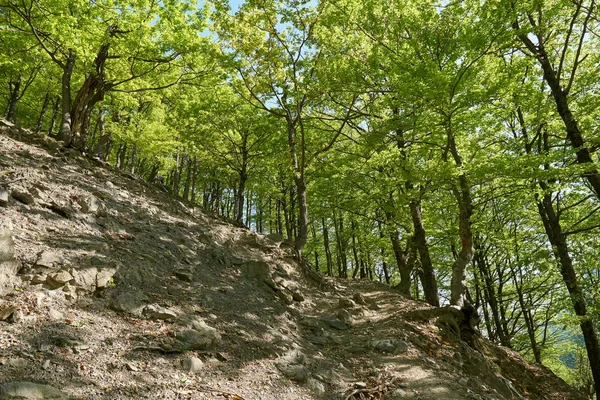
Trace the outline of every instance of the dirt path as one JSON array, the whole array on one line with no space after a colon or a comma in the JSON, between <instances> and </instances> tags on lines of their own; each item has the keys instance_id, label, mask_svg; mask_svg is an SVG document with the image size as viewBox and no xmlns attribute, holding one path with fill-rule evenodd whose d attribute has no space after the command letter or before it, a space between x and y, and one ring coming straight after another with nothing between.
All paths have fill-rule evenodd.
<instances>
[{"instance_id":1,"label":"dirt path","mask_svg":"<svg viewBox=\"0 0 600 400\"><path fill-rule=\"evenodd\" d=\"M193 210L142 180L60 149L51 139L43 138L0 124L0 182L16 180L6 186L9 203L0 207L1 221L10 221L15 248L14 259L21 264L13 281L5 277L0 307L0 357L0 385L21 380L50 385L77 399L359 399L521 399L582 399L548 371L528 365L518 355L483 342L479 353L463 343L443 320L444 310L433 311L423 303L406 300L380 283L337 280L310 275L294 261L292 250L280 239L257 234ZM2 319L2 310L13 311Z\"/></svg>"}]
</instances>

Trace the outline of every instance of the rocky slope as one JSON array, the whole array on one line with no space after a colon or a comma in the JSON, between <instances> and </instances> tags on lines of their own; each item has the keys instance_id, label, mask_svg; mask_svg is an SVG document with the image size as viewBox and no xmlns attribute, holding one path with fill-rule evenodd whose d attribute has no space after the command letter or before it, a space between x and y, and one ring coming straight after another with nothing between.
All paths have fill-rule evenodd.
<instances>
[{"instance_id":1,"label":"rocky slope","mask_svg":"<svg viewBox=\"0 0 600 400\"><path fill-rule=\"evenodd\" d=\"M460 318L451 309L433 309L425 304L404 299L382 284L325 278L294 261L292 249L279 237L260 235L191 209L144 181L61 148L55 141L0 122L0 379L2 398L155 399L584 399L546 369L526 363L517 353L477 339L469 345L461 339Z\"/></svg>"}]
</instances>

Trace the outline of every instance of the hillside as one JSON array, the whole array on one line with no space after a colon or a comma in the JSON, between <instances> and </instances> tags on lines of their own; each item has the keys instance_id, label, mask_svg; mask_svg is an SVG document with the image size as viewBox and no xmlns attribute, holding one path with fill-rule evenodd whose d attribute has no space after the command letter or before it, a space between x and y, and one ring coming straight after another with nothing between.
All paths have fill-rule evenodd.
<instances>
[{"instance_id":1,"label":"hillside","mask_svg":"<svg viewBox=\"0 0 600 400\"><path fill-rule=\"evenodd\" d=\"M434 309L424 303L407 300L380 283L324 277L295 262L291 246L275 235L261 235L192 209L145 181L63 148L52 140L1 122L0 145L0 279L0 381L3 398L26 394L31 398L118 399L459 399L585 399L545 368L526 363L516 352L492 345L483 338L467 338L460 333L461 317L451 309Z\"/></svg>"}]
</instances>

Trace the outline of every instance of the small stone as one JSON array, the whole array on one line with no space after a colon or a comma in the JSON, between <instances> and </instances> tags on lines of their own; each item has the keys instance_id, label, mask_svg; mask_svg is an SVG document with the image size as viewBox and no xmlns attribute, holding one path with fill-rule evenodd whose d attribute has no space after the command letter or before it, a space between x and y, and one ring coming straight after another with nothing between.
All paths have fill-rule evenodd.
<instances>
[{"instance_id":1,"label":"small stone","mask_svg":"<svg viewBox=\"0 0 600 400\"><path fill-rule=\"evenodd\" d=\"M348 328L348 326L342 321L338 319L334 319L329 321L330 326L338 330L347 330Z\"/></svg>"},{"instance_id":2,"label":"small stone","mask_svg":"<svg viewBox=\"0 0 600 400\"><path fill-rule=\"evenodd\" d=\"M77 198L77 202L81 208L82 213L96 214L102 205L101 201L96 197L92 195L87 195L89 196L81 197Z\"/></svg>"},{"instance_id":3,"label":"small stone","mask_svg":"<svg viewBox=\"0 0 600 400\"><path fill-rule=\"evenodd\" d=\"M304 382L308 379L309 375L307 369L303 365L293 364L290 365L282 364L278 366L279 370L281 371L283 375L292 380L299 382Z\"/></svg>"},{"instance_id":4,"label":"small stone","mask_svg":"<svg viewBox=\"0 0 600 400\"><path fill-rule=\"evenodd\" d=\"M306 386L317 396L323 396L325 393L325 387L323 383L315 379L310 378L312 379L308 379Z\"/></svg>"},{"instance_id":5,"label":"small stone","mask_svg":"<svg viewBox=\"0 0 600 400\"><path fill-rule=\"evenodd\" d=\"M277 292L277 296L283 300L284 304L288 305L292 305L293 303L293 297L288 294L282 291L278 291L280 292Z\"/></svg>"},{"instance_id":6,"label":"small stone","mask_svg":"<svg viewBox=\"0 0 600 400\"><path fill-rule=\"evenodd\" d=\"M195 357L189 357L184 360L182 364L184 369L188 372L192 373L196 373L200 372L203 368L204 364L199 358Z\"/></svg>"},{"instance_id":7,"label":"small stone","mask_svg":"<svg viewBox=\"0 0 600 400\"><path fill-rule=\"evenodd\" d=\"M458 381L459 384L463 386L466 386L468 384L469 380L469 379L465 377L461 377Z\"/></svg>"},{"instance_id":8,"label":"small stone","mask_svg":"<svg viewBox=\"0 0 600 400\"><path fill-rule=\"evenodd\" d=\"M50 309L48 316L51 320L59 321L64 319L64 315L60 312L54 309Z\"/></svg>"},{"instance_id":9,"label":"small stone","mask_svg":"<svg viewBox=\"0 0 600 400\"><path fill-rule=\"evenodd\" d=\"M400 388L398 388L385 394L382 398L382 400L396 400L413 398L413 395L404 390Z\"/></svg>"},{"instance_id":10,"label":"small stone","mask_svg":"<svg viewBox=\"0 0 600 400\"><path fill-rule=\"evenodd\" d=\"M146 305L145 302L149 299L144 293L137 291L131 292L126 292L118 294L112 301L109 306L114 310L130 314L136 316L141 316L144 309Z\"/></svg>"},{"instance_id":11,"label":"small stone","mask_svg":"<svg viewBox=\"0 0 600 400\"><path fill-rule=\"evenodd\" d=\"M35 201L34 197L29 193L18 189L16 189L11 192L11 196L15 199L27 205L32 205Z\"/></svg>"},{"instance_id":12,"label":"small stone","mask_svg":"<svg viewBox=\"0 0 600 400\"><path fill-rule=\"evenodd\" d=\"M115 187L115 186L111 181L107 181L105 184L106 187L110 189L114 189Z\"/></svg>"},{"instance_id":13,"label":"small stone","mask_svg":"<svg viewBox=\"0 0 600 400\"><path fill-rule=\"evenodd\" d=\"M50 285L55 288L58 288L63 286L72 280L73 280L73 276L68 272L64 270L58 272L57 273L49 274L46 282Z\"/></svg>"},{"instance_id":14,"label":"small stone","mask_svg":"<svg viewBox=\"0 0 600 400\"><path fill-rule=\"evenodd\" d=\"M0 310L0 320L6 320L15 313L18 309L18 307L16 306L11 306Z\"/></svg>"},{"instance_id":15,"label":"small stone","mask_svg":"<svg viewBox=\"0 0 600 400\"><path fill-rule=\"evenodd\" d=\"M355 388L360 389L365 389L367 386L368 385L364 382L355 382L354 385Z\"/></svg>"},{"instance_id":16,"label":"small stone","mask_svg":"<svg viewBox=\"0 0 600 400\"><path fill-rule=\"evenodd\" d=\"M135 364L131 363L126 363L125 365L127 369L127 370L135 372L139 371L139 369Z\"/></svg>"},{"instance_id":17,"label":"small stone","mask_svg":"<svg viewBox=\"0 0 600 400\"><path fill-rule=\"evenodd\" d=\"M175 271L175 276L179 279L185 282L192 282L193 278L193 274L189 271L183 270L179 270Z\"/></svg>"},{"instance_id":18,"label":"small stone","mask_svg":"<svg viewBox=\"0 0 600 400\"><path fill-rule=\"evenodd\" d=\"M345 298L341 298L340 297L338 306L341 308L352 308L356 307L356 305L354 301L350 299Z\"/></svg>"},{"instance_id":19,"label":"small stone","mask_svg":"<svg viewBox=\"0 0 600 400\"><path fill-rule=\"evenodd\" d=\"M305 300L305 299L304 295L299 291L297 290L292 293L292 297L294 301L301 302Z\"/></svg>"},{"instance_id":20,"label":"small stone","mask_svg":"<svg viewBox=\"0 0 600 400\"><path fill-rule=\"evenodd\" d=\"M13 397L21 399L44 399L65 400L69 398L69 396L63 392L51 386L29 382L20 381L7 383L0 386L0 393L2 393L2 398L9 398Z\"/></svg>"},{"instance_id":21,"label":"small stone","mask_svg":"<svg viewBox=\"0 0 600 400\"><path fill-rule=\"evenodd\" d=\"M157 320L175 320L178 316L176 312L168 308L162 307L154 304L150 305L144 307L142 314L146 317L150 319Z\"/></svg>"},{"instance_id":22,"label":"small stone","mask_svg":"<svg viewBox=\"0 0 600 400\"><path fill-rule=\"evenodd\" d=\"M46 359L43 364L42 367L45 370L49 370L51 366L51 361L48 359Z\"/></svg>"},{"instance_id":23,"label":"small stone","mask_svg":"<svg viewBox=\"0 0 600 400\"><path fill-rule=\"evenodd\" d=\"M45 283L47 279L47 275L43 274L37 274L33 276L31 280L31 284L41 284Z\"/></svg>"},{"instance_id":24,"label":"small stone","mask_svg":"<svg viewBox=\"0 0 600 400\"><path fill-rule=\"evenodd\" d=\"M5 187L1 186L0 187L0 206L4 207L8 205L8 192Z\"/></svg>"}]
</instances>

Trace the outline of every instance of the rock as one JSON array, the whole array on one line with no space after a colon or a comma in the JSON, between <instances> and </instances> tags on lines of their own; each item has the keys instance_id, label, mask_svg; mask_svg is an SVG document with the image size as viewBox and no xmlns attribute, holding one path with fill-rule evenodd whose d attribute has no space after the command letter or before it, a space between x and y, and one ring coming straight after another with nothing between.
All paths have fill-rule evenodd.
<instances>
[{"instance_id":1,"label":"rock","mask_svg":"<svg viewBox=\"0 0 600 400\"><path fill-rule=\"evenodd\" d=\"M301 302L305 300L305 295L304 297L303 293L298 290L296 290L292 292L292 297L294 301Z\"/></svg>"},{"instance_id":2,"label":"rock","mask_svg":"<svg viewBox=\"0 0 600 400\"><path fill-rule=\"evenodd\" d=\"M309 378L306 384L306 386L317 396L323 396L325 393L325 387L323 383L315 379Z\"/></svg>"},{"instance_id":3,"label":"rock","mask_svg":"<svg viewBox=\"0 0 600 400\"><path fill-rule=\"evenodd\" d=\"M64 263L64 258L56 252L45 250L38 254L37 259L35 262L34 267L39 267L51 269L57 268Z\"/></svg>"},{"instance_id":4,"label":"rock","mask_svg":"<svg viewBox=\"0 0 600 400\"><path fill-rule=\"evenodd\" d=\"M59 311L51 308L48 314L49 318L53 320L59 321L64 319L64 315L60 312Z\"/></svg>"},{"instance_id":5,"label":"rock","mask_svg":"<svg viewBox=\"0 0 600 400\"><path fill-rule=\"evenodd\" d=\"M334 319L329 321L330 326L338 330L347 330L348 328L348 326L342 321L338 319Z\"/></svg>"},{"instance_id":6,"label":"rock","mask_svg":"<svg viewBox=\"0 0 600 400\"><path fill-rule=\"evenodd\" d=\"M29 193L18 189L16 189L11 192L11 196L15 199L27 205L32 205L35 201L34 197Z\"/></svg>"},{"instance_id":7,"label":"rock","mask_svg":"<svg viewBox=\"0 0 600 400\"><path fill-rule=\"evenodd\" d=\"M102 206L101 201L93 195L87 195L89 196L81 197L77 198L77 202L81 208L82 213L96 214Z\"/></svg>"},{"instance_id":8,"label":"rock","mask_svg":"<svg viewBox=\"0 0 600 400\"><path fill-rule=\"evenodd\" d=\"M3 384L0 388L1 398L37 399L47 399L66 400L70 397L63 392L51 386L47 385L21 381L14 382Z\"/></svg>"},{"instance_id":9,"label":"rock","mask_svg":"<svg viewBox=\"0 0 600 400\"><path fill-rule=\"evenodd\" d=\"M195 357L190 357L183 360L182 367L188 372L192 373L196 373L200 372L203 368L204 364L199 358Z\"/></svg>"},{"instance_id":10,"label":"rock","mask_svg":"<svg viewBox=\"0 0 600 400\"><path fill-rule=\"evenodd\" d=\"M338 318L348 325L352 325L354 322L354 320L352 316L347 310L343 309L342 309L338 311L337 316Z\"/></svg>"},{"instance_id":11,"label":"rock","mask_svg":"<svg viewBox=\"0 0 600 400\"><path fill-rule=\"evenodd\" d=\"M71 269L70 272L73 277L74 284L77 286L88 289L94 288L96 285L98 271L97 268L91 267L86 267L79 269Z\"/></svg>"},{"instance_id":12,"label":"rock","mask_svg":"<svg viewBox=\"0 0 600 400\"><path fill-rule=\"evenodd\" d=\"M17 311L18 307L16 306L9 306L9 307L1 309L0 312L0 321L6 320Z\"/></svg>"},{"instance_id":13,"label":"rock","mask_svg":"<svg viewBox=\"0 0 600 400\"><path fill-rule=\"evenodd\" d=\"M338 307L341 308L352 308L356 307L356 304L353 300L345 298L340 298L339 301Z\"/></svg>"},{"instance_id":14,"label":"rock","mask_svg":"<svg viewBox=\"0 0 600 400\"><path fill-rule=\"evenodd\" d=\"M161 307L157 305L153 304L154 305L148 305L143 308L142 314L146 317L150 319L157 320L173 320L177 318L177 313L169 308Z\"/></svg>"},{"instance_id":15,"label":"rock","mask_svg":"<svg viewBox=\"0 0 600 400\"><path fill-rule=\"evenodd\" d=\"M461 377L458 381L458 385L459 384L463 386L465 386L469 383L469 379L465 377Z\"/></svg>"},{"instance_id":16,"label":"rock","mask_svg":"<svg viewBox=\"0 0 600 400\"><path fill-rule=\"evenodd\" d=\"M295 364L288 365L286 364L278 364L277 366L284 376L292 380L299 382L306 382L309 376L307 369L303 365Z\"/></svg>"},{"instance_id":17,"label":"rock","mask_svg":"<svg viewBox=\"0 0 600 400\"><path fill-rule=\"evenodd\" d=\"M294 301L293 300L292 296L291 296L283 291L280 291L276 293L278 297L283 300L284 304L288 305L292 305Z\"/></svg>"},{"instance_id":18,"label":"rock","mask_svg":"<svg viewBox=\"0 0 600 400\"><path fill-rule=\"evenodd\" d=\"M0 187L0 206L4 207L8 205L8 192L5 187L1 186Z\"/></svg>"},{"instance_id":19,"label":"rock","mask_svg":"<svg viewBox=\"0 0 600 400\"><path fill-rule=\"evenodd\" d=\"M384 339L380 340L374 340L370 342L370 346L374 349L380 352L387 353L392 353L394 354L406 352L408 349L408 344L402 340L390 339Z\"/></svg>"},{"instance_id":20,"label":"rock","mask_svg":"<svg viewBox=\"0 0 600 400\"><path fill-rule=\"evenodd\" d=\"M31 284L41 284L45 283L47 279L47 275L45 274L37 274L33 276L31 280Z\"/></svg>"},{"instance_id":21,"label":"rock","mask_svg":"<svg viewBox=\"0 0 600 400\"><path fill-rule=\"evenodd\" d=\"M140 317L148 300L147 296L141 292L137 291L132 291L118 294L112 301L109 306L114 310Z\"/></svg>"},{"instance_id":22,"label":"rock","mask_svg":"<svg viewBox=\"0 0 600 400\"><path fill-rule=\"evenodd\" d=\"M14 357L16 358L11 358L8 360L8 364L10 367L17 368L26 368L28 365L28 363L26 359L18 357Z\"/></svg>"},{"instance_id":23,"label":"rock","mask_svg":"<svg viewBox=\"0 0 600 400\"><path fill-rule=\"evenodd\" d=\"M103 268L99 270L98 271L96 278L96 287L102 289L100 288L105 288L110 283L117 271L116 267L113 268L109 267L107 268Z\"/></svg>"},{"instance_id":24,"label":"rock","mask_svg":"<svg viewBox=\"0 0 600 400\"><path fill-rule=\"evenodd\" d=\"M63 286L70 282L74 277L67 271L63 270L56 273L49 274L46 281L47 284L54 288L58 288Z\"/></svg>"},{"instance_id":25,"label":"rock","mask_svg":"<svg viewBox=\"0 0 600 400\"><path fill-rule=\"evenodd\" d=\"M73 212L74 210L67 204L69 203L62 204L52 201L49 206L49 209L59 215L65 218L70 218L73 216Z\"/></svg>"},{"instance_id":26,"label":"rock","mask_svg":"<svg viewBox=\"0 0 600 400\"><path fill-rule=\"evenodd\" d=\"M198 317L193 315L184 315L178 319L177 323L186 328L175 333L175 337L185 348L194 349L201 349L220 343L221 337L215 328L209 326L205 321Z\"/></svg>"},{"instance_id":27,"label":"rock","mask_svg":"<svg viewBox=\"0 0 600 400\"><path fill-rule=\"evenodd\" d=\"M244 264L245 260L241 258L234 255L233 255L229 257L229 262L230 260L231 265L240 265Z\"/></svg>"},{"instance_id":28,"label":"rock","mask_svg":"<svg viewBox=\"0 0 600 400\"><path fill-rule=\"evenodd\" d=\"M262 261L249 261L244 264L244 269L245 273L251 277L256 278L261 278L264 280L270 273L270 267L266 262Z\"/></svg>"},{"instance_id":29,"label":"rock","mask_svg":"<svg viewBox=\"0 0 600 400\"><path fill-rule=\"evenodd\" d=\"M0 262L5 261L9 261L13 260L15 251L13 237L13 229L12 222L8 219L4 219L0 221Z\"/></svg>"},{"instance_id":30,"label":"rock","mask_svg":"<svg viewBox=\"0 0 600 400\"><path fill-rule=\"evenodd\" d=\"M185 270L179 270L175 271L175 276L179 279L185 282L192 282L193 280L193 275L191 271Z\"/></svg>"},{"instance_id":31,"label":"rock","mask_svg":"<svg viewBox=\"0 0 600 400\"><path fill-rule=\"evenodd\" d=\"M114 189L115 187L115 186L111 181L107 181L105 184L105 186L109 189Z\"/></svg>"},{"instance_id":32,"label":"rock","mask_svg":"<svg viewBox=\"0 0 600 400\"><path fill-rule=\"evenodd\" d=\"M216 337L220 340L220 335L212 328L215 332L216 336L212 334L207 331L200 332L196 330L192 329L186 329L175 333L175 339L180 342L180 343L184 349L196 350L200 350L205 349L209 347L217 342Z\"/></svg>"},{"instance_id":33,"label":"rock","mask_svg":"<svg viewBox=\"0 0 600 400\"><path fill-rule=\"evenodd\" d=\"M353 299L357 304L364 305L366 304L366 301L364 297L361 293L356 293L353 295Z\"/></svg>"}]
</instances>

